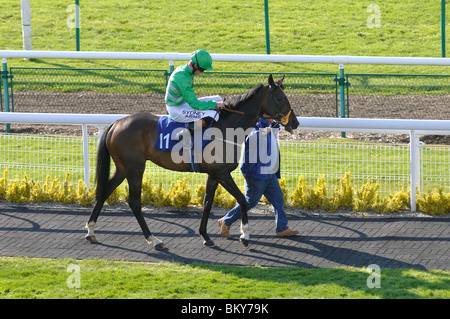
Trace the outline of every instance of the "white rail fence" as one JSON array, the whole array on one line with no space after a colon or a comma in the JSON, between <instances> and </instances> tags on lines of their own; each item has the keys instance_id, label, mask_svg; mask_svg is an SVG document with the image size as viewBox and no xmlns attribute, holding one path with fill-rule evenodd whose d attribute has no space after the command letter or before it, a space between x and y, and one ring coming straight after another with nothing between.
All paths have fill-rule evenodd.
<instances>
[{"instance_id":1,"label":"white rail fence","mask_svg":"<svg viewBox=\"0 0 450 319\"><path fill-rule=\"evenodd\" d=\"M439 134L450 135L450 121L392 120L359 119L303 118L299 118L301 125L300 130L328 130L335 131L409 134L410 143L406 150L404 146L400 146L402 155L394 155L400 159L396 162L409 167L409 172L395 173L391 176L386 176L387 179L407 179L408 187L417 185L420 189L422 183L425 179L423 171L427 160L433 162L435 166L447 166L445 173L435 170L430 174L432 181L438 181L448 187L449 181L449 160L436 160L427 158L437 158L438 151L430 151L424 152L424 147L419 141L419 136L427 134ZM330 56L281 55L230 54L212 54L214 61L233 62L303 63L338 64L341 75L345 64L411 65L425 65L450 66L450 58L398 57ZM0 58L2 58L3 70L7 69L7 60L13 58L44 59L87 59L142 60L166 60L172 67L175 61L188 61L191 53L157 53L135 52L99 52L77 51L44 51L0 50ZM87 126L91 125L98 126L106 125L121 117L120 115L45 114L14 114L0 113L0 123L69 124L82 126L84 174L85 182L89 185L90 168L89 163L89 143ZM290 168L295 174L313 171L313 174L322 173L327 174L329 167L321 164L316 167L324 167L317 169L309 164L305 167ZM411 210L416 211L416 199L415 192L411 192ZM351 159L346 162L333 162L335 166L351 167L350 163L355 161ZM378 166L391 166L390 160L382 160ZM5 103L8 99L7 90L7 81L5 77ZM367 151L367 158L361 161L371 161L372 153ZM328 162L326 155L316 160L320 162ZM448 148L443 148L444 158L448 158ZM409 152L409 159L405 161L405 151ZM304 148L308 148L306 143L300 145ZM343 101L343 89L340 93ZM328 150L335 147L329 145ZM347 156L355 156L352 152ZM366 177L371 177L369 172Z\"/></svg>"},{"instance_id":2,"label":"white rail fence","mask_svg":"<svg viewBox=\"0 0 450 319\"><path fill-rule=\"evenodd\" d=\"M403 120L331 118L310 118L298 117L300 124L299 130L361 132L407 134L410 138L410 145L397 146L402 148L403 158L405 152L409 153L408 163L409 171L396 172L383 176L367 171L365 177L375 179L380 178L392 181L396 179L404 180L402 187L410 188L412 185L417 186L421 191L424 178L423 173L424 162L423 143L418 140L421 135L450 135L450 121L434 120ZM89 186L92 179L92 158L96 154L92 150L92 139L88 135L88 126L98 127L101 133L103 127L127 115L71 114L39 113L11 113L1 112L0 117L0 123L36 124L79 125L82 131L83 168L85 184ZM317 168L315 164L310 163L298 168L291 162L290 168L291 172L282 172L283 176L288 176L293 180L301 174L329 174L327 165ZM450 170L449 161L444 160L444 162L439 162L435 165L447 165L447 177L440 174L439 178L445 183L450 183ZM350 162L357 159L347 159L342 160L336 159L334 165L340 165L351 170ZM400 160L384 159L377 164L381 166L398 165L394 162ZM299 148L307 153L312 144L304 143L297 147L294 152L299 152ZM373 154L369 151L365 159L359 160L356 165L363 165L363 161L374 161ZM411 210L416 211L416 193L411 191ZM369 146L362 143L357 144L361 151L369 147L372 151L377 147L373 145ZM323 158L315 158L316 161L323 162L331 160L325 154ZM450 148L444 149L445 158L450 157ZM281 150L292 147L291 143L281 145ZM3 152L7 152L7 146L0 143ZM345 147L340 146L337 154L345 151ZM10 165L11 163L0 163L0 167ZM64 152L61 148L53 152ZM332 148L337 146L326 146L322 148ZM166 171L160 167L160 173ZM406 158L399 161L407 162ZM89 145L91 140L91 152ZM436 157L433 153L430 157ZM393 157L401 157L399 154ZM298 161L298 158L290 160ZM21 134L10 134L19 136ZM351 153L351 157L356 156ZM341 174L345 171L340 170Z\"/></svg>"},{"instance_id":3,"label":"white rail fence","mask_svg":"<svg viewBox=\"0 0 450 319\"><path fill-rule=\"evenodd\" d=\"M231 62L259 62L282 63L313 63L336 64L371 64L394 65L433 65L450 66L450 58L405 57L351 56L322 56L300 55L276 55L254 54L211 54L214 61ZM44 59L95 59L118 60L143 60L176 61L188 61L190 58L190 53L172 53L168 52L164 53L130 52L107 52L73 51L35 51L13 50L0 50L0 58L6 59L13 58Z\"/></svg>"}]
</instances>

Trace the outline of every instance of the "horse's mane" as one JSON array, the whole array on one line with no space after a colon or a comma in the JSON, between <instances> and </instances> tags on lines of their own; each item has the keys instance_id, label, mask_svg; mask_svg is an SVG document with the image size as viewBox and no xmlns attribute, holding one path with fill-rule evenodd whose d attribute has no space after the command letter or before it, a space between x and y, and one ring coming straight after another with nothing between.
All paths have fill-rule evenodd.
<instances>
[{"instance_id":1,"label":"horse's mane","mask_svg":"<svg viewBox=\"0 0 450 319\"><path fill-rule=\"evenodd\" d=\"M263 84L259 84L247 92L244 93L230 100L225 102L225 106L228 108L233 109L238 109L243 103L247 102L253 98L261 87L263 87Z\"/></svg>"}]
</instances>

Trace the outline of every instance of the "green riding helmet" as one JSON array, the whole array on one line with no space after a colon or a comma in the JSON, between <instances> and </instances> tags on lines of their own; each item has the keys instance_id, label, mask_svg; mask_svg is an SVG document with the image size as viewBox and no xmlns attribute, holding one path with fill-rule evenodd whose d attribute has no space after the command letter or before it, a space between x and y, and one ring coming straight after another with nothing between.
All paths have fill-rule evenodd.
<instances>
[{"instance_id":1,"label":"green riding helmet","mask_svg":"<svg viewBox=\"0 0 450 319\"><path fill-rule=\"evenodd\" d=\"M190 59L191 57L192 62L196 64L201 68L209 70L213 70L212 63L212 59L210 55L207 51L201 49L192 53Z\"/></svg>"}]
</instances>

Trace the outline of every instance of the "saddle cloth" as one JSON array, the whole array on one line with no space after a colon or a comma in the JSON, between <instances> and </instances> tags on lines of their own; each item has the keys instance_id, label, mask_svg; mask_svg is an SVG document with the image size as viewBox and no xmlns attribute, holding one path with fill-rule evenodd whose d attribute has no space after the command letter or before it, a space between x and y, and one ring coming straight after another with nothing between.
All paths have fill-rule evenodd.
<instances>
[{"instance_id":1,"label":"saddle cloth","mask_svg":"<svg viewBox=\"0 0 450 319\"><path fill-rule=\"evenodd\" d=\"M175 138L176 132L172 132L176 129L180 130L188 127L189 123L185 123L177 122L173 120L168 116L160 116L158 123L158 137L155 146L155 150L166 151L171 151L176 144L181 142ZM202 133L202 151L206 145L212 140L208 139L204 139ZM191 140L192 144L194 138L192 135ZM204 128L202 132L203 133L206 128Z\"/></svg>"}]
</instances>

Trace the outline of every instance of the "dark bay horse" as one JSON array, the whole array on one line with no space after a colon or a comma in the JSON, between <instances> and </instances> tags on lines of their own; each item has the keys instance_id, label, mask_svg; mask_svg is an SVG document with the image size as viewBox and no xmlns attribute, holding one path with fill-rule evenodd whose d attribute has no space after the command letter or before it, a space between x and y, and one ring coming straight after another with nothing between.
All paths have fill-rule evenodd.
<instances>
[{"instance_id":1,"label":"dark bay horse","mask_svg":"<svg viewBox=\"0 0 450 319\"><path fill-rule=\"evenodd\" d=\"M135 216L141 228L148 243L152 243L157 250L163 248L164 244L151 233L144 219L141 209L141 196L142 182L146 161L149 160L162 167L171 170L187 172L191 171L191 165L189 161L174 161L174 153L169 151L161 151L154 149L158 136L158 116L148 113L137 113L118 120L107 128L100 139L97 152L96 183L96 193L94 207L86 225L88 232L86 239L95 242L94 227L104 203L112 193L122 182L126 178L129 185L129 205ZM241 129L245 138L261 116L274 118L281 122L288 132L292 132L299 124L288 100L283 90L282 82L284 77L275 82L271 74L266 85L260 84L249 91L226 103L226 108L221 110L220 120L212 125L226 136L225 131L232 129ZM216 189L219 183L236 199L241 208L241 241L246 247L249 241L247 207L245 197L232 178L231 173L237 166L240 158L240 147L244 139L230 142L224 139L214 138L210 143L214 160L201 155L198 164L199 171L207 174L206 188L199 230L206 246L214 246L213 242L207 234L207 224ZM110 165L111 157L115 164L116 170L110 178Z\"/></svg>"}]
</instances>

